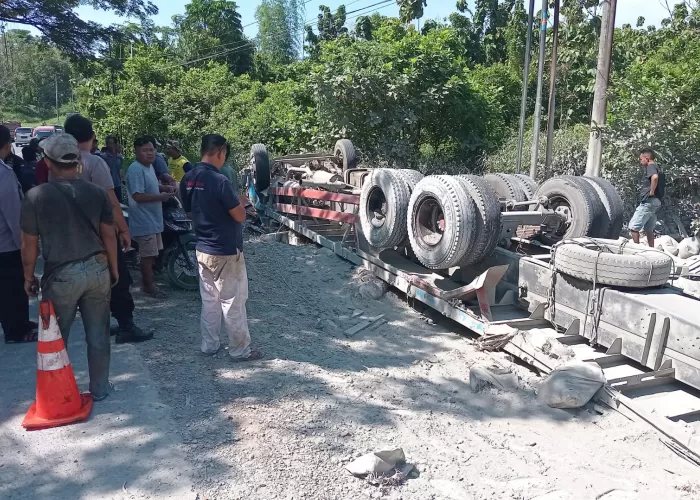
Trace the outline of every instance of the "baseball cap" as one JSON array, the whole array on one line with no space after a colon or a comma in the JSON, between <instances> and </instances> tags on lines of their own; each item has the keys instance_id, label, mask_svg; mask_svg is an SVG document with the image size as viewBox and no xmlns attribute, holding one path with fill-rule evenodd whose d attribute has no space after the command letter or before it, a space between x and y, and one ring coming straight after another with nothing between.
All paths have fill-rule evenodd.
<instances>
[{"instance_id":1,"label":"baseball cap","mask_svg":"<svg viewBox=\"0 0 700 500\"><path fill-rule=\"evenodd\" d=\"M179 141L173 140L168 140L166 143L166 147L169 147L176 150L176 151L181 152L181 146Z\"/></svg>"},{"instance_id":2,"label":"baseball cap","mask_svg":"<svg viewBox=\"0 0 700 500\"><path fill-rule=\"evenodd\" d=\"M72 136L68 134L62 134L60 135L53 135L46 139L41 141L40 146L44 151L45 156L57 163L68 164L77 162L80 157L80 152L76 139Z\"/></svg>"}]
</instances>

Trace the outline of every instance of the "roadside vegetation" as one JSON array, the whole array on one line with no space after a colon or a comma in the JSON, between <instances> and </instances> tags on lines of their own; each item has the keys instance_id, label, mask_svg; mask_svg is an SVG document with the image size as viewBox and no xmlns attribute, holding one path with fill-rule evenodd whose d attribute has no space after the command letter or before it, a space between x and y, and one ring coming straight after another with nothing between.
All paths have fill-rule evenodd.
<instances>
[{"instance_id":1,"label":"roadside vegetation","mask_svg":"<svg viewBox=\"0 0 700 500\"><path fill-rule=\"evenodd\" d=\"M478 171L514 171L527 16L521 1L510 0L469 2L457 1L457 12L442 20L421 20L419 31L414 20L423 15L424 0L399 0L402 19L383 17L371 1L307 13L301 0L263 0L255 16L260 31L256 39L246 39L236 3L222 0L193 0L170 26L155 26L149 18L153 6L134 0L116 3L141 16L140 22L111 27L97 37L88 54L82 44L45 44L25 31L11 30L4 35L10 51L0 51L3 119L24 117L18 111L31 107L38 116L55 116L56 86L61 110L79 111L93 118L100 136L116 134L127 144L141 132L182 141L186 151L194 151L203 132L218 131L230 138L240 164L252 143L263 142L277 155L330 147L340 137L352 138L366 163L416 167L427 173ZM700 157L700 9L694 0L673 6L660 26L645 26L645 19L616 29L608 124L600 130L605 136L604 172L622 192L629 210L635 203L636 152L642 145L657 148L668 177L668 190L688 225L695 216ZM557 97L556 132L552 169L539 165L539 179L559 173L582 173L585 163L600 21L596 0L563 0ZM534 113L536 58L532 58L528 114ZM531 126L524 150L523 169L529 168Z\"/></svg>"}]
</instances>

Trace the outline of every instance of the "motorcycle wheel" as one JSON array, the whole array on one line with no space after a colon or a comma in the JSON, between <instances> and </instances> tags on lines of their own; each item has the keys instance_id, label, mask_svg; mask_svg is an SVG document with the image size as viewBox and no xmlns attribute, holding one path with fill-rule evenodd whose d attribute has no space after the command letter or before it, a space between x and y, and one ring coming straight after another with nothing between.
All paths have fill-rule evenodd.
<instances>
[{"instance_id":1,"label":"motorcycle wheel","mask_svg":"<svg viewBox=\"0 0 700 500\"><path fill-rule=\"evenodd\" d=\"M189 257L190 263L189 266L180 245L168 254L167 261L167 274L169 279L173 285L184 290L195 291L199 289L199 277L198 266L196 256L196 237L190 234L181 236L181 243Z\"/></svg>"}]
</instances>

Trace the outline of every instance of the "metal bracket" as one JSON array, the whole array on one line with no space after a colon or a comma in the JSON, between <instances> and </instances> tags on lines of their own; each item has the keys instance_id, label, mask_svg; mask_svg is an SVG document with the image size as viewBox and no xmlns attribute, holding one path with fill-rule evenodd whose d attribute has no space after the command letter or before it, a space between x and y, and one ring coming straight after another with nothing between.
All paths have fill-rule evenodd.
<instances>
[{"instance_id":1,"label":"metal bracket","mask_svg":"<svg viewBox=\"0 0 700 500\"><path fill-rule=\"evenodd\" d=\"M622 354L622 338L616 338L606 352L607 355L618 355Z\"/></svg>"},{"instance_id":2,"label":"metal bracket","mask_svg":"<svg viewBox=\"0 0 700 500\"><path fill-rule=\"evenodd\" d=\"M660 383L668 383L669 379L673 379L675 375L675 368L667 368L663 369L619 378L609 380L608 384L619 391L634 389L656 385Z\"/></svg>"}]
</instances>

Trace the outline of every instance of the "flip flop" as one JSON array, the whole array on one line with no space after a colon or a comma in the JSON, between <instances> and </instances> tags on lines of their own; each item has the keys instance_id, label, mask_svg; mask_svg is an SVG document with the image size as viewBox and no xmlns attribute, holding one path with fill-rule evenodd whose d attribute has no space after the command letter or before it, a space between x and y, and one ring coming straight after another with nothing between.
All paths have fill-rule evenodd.
<instances>
[{"instance_id":1,"label":"flip flop","mask_svg":"<svg viewBox=\"0 0 700 500\"><path fill-rule=\"evenodd\" d=\"M33 330L18 338L5 338L5 344L9 344L30 343L37 342L38 338L38 332L35 330Z\"/></svg>"}]
</instances>

